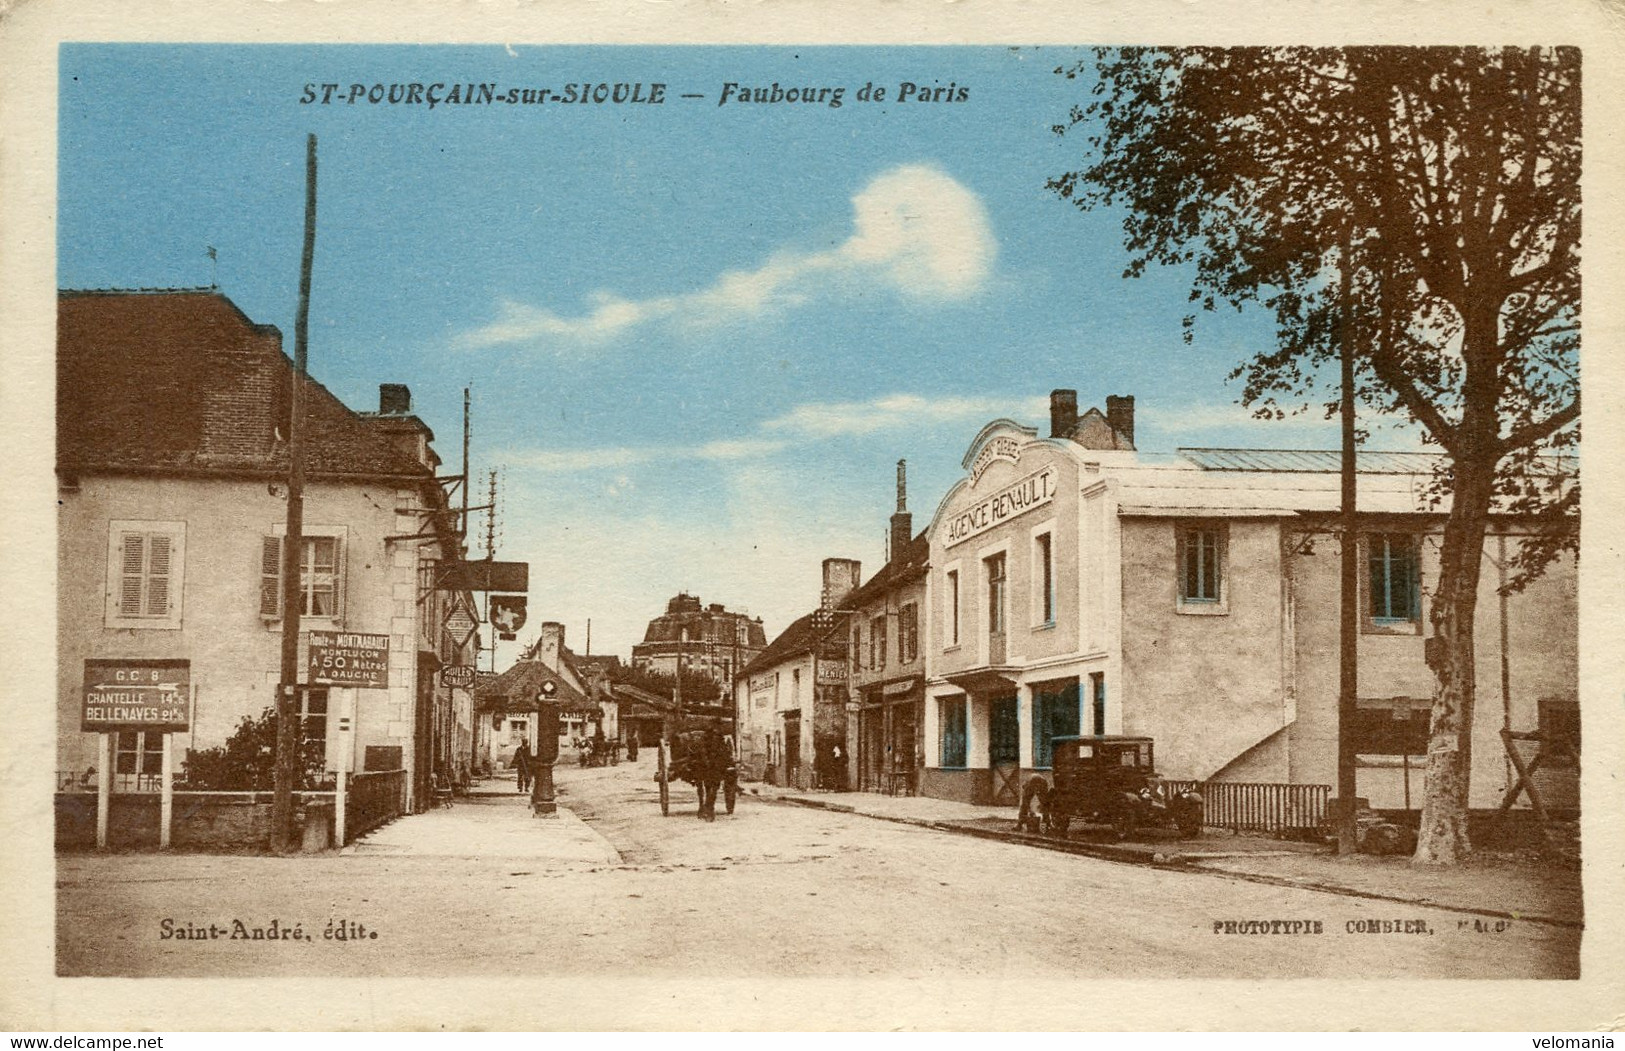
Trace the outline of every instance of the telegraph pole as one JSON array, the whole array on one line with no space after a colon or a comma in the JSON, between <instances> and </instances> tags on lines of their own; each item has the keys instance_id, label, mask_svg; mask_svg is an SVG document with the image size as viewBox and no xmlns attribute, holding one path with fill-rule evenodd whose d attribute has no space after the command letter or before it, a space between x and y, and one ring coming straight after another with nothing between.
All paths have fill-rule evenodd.
<instances>
[{"instance_id":1,"label":"telegraph pole","mask_svg":"<svg viewBox=\"0 0 1625 1051\"><path fill-rule=\"evenodd\" d=\"M1353 336L1352 235L1347 234L1343 245L1340 280L1341 454L1341 498L1340 663L1338 719L1338 812L1336 816L1337 853L1350 855L1358 850L1356 754L1353 730L1357 709L1358 681L1358 576L1357 455L1355 436L1355 378Z\"/></svg>"},{"instance_id":2,"label":"telegraph pole","mask_svg":"<svg viewBox=\"0 0 1625 1051\"><path fill-rule=\"evenodd\" d=\"M316 224L317 140L313 132L307 136L306 197L304 235L295 330L295 356L291 396L288 446L289 470L285 540L282 559L282 630L279 681L276 703L277 725L272 811L272 849L280 855L296 850L294 823L293 790L300 775L298 718L298 649L302 608L303 514L305 405L305 386L308 364L308 315Z\"/></svg>"}]
</instances>

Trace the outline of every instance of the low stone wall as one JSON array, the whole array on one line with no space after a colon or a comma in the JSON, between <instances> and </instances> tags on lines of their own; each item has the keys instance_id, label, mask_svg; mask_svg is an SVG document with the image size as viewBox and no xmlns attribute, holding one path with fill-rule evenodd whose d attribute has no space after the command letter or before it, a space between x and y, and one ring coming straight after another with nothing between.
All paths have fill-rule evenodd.
<instances>
[{"instance_id":1,"label":"low stone wall","mask_svg":"<svg viewBox=\"0 0 1625 1051\"><path fill-rule=\"evenodd\" d=\"M269 849L271 826L271 792L175 792L170 844L173 849L204 851L263 851ZM153 793L116 793L111 796L108 829L108 849L158 849L160 827L160 797ZM96 844L97 797L94 793L72 792L55 795L55 842L58 849L94 849ZM303 834L307 849L320 849L333 842L334 813L331 793L308 793L299 799L301 828L308 822L317 827ZM322 837L320 826L324 824L326 835Z\"/></svg>"}]
</instances>

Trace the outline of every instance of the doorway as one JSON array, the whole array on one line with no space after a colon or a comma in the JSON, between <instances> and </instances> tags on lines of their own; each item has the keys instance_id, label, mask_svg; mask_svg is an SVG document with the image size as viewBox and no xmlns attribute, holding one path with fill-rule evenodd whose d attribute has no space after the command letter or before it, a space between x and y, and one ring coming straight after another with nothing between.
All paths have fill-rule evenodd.
<instances>
[{"instance_id":1,"label":"doorway","mask_svg":"<svg viewBox=\"0 0 1625 1051\"><path fill-rule=\"evenodd\" d=\"M1020 805L1019 728L1016 696L994 698L991 702L989 733L989 763L991 779L991 804L996 805Z\"/></svg>"},{"instance_id":2,"label":"doorway","mask_svg":"<svg viewBox=\"0 0 1625 1051\"><path fill-rule=\"evenodd\" d=\"M801 732L800 727L800 715L797 713L784 715L784 762L786 785L795 788L806 788L801 782L800 755Z\"/></svg>"}]
</instances>

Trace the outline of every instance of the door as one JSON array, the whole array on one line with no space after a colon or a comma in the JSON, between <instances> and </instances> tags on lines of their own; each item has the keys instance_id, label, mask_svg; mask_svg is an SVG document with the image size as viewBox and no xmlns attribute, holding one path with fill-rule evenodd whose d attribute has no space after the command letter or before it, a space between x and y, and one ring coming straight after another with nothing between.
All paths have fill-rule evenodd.
<instances>
[{"instance_id":1,"label":"door","mask_svg":"<svg viewBox=\"0 0 1625 1051\"><path fill-rule=\"evenodd\" d=\"M803 789L800 777L800 747L801 739L799 715L784 717L784 759L786 786Z\"/></svg>"},{"instance_id":2,"label":"door","mask_svg":"<svg viewBox=\"0 0 1625 1051\"><path fill-rule=\"evenodd\" d=\"M1017 713L1017 698L1010 696L991 700L989 735L989 762L993 805L1020 805L1019 767L1019 727Z\"/></svg>"}]
</instances>

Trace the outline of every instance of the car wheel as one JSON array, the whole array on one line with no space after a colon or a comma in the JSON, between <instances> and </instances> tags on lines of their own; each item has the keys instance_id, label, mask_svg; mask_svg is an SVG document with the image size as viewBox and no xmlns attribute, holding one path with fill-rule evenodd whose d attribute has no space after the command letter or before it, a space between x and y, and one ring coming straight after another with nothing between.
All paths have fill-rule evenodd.
<instances>
[{"instance_id":1,"label":"car wheel","mask_svg":"<svg viewBox=\"0 0 1625 1051\"><path fill-rule=\"evenodd\" d=\"M1119 840L1127 838L1135 831L1138 823L1136 816L1132 809L1127 806L1121 806L1113 811L1111 822L1112 830Z\"/></svg>"},{"instance_id":2,"label":"car wheel","mask_svg":"<svg viewBox=\"0 0 1625 1051\"><path fill-rule=\"evenodd\" d=\"M1183 838L1193 838L1200 835L1202 828L1202 809L1198 806L1189 806L1181 809L1176 818L1176 825Z\"/></svg>"},{"instance_id":3,"label":"car wheel","mask_svg":"<svg viewBox=\"0 0 1625 1051\"><path fill-rule=\"evenodd\" d=\"M1049 821L1050 830L1056 837L1066 838L1070 825L1070 815L1063 812L1050 814Z\"/></svg>"}]
</instances>

